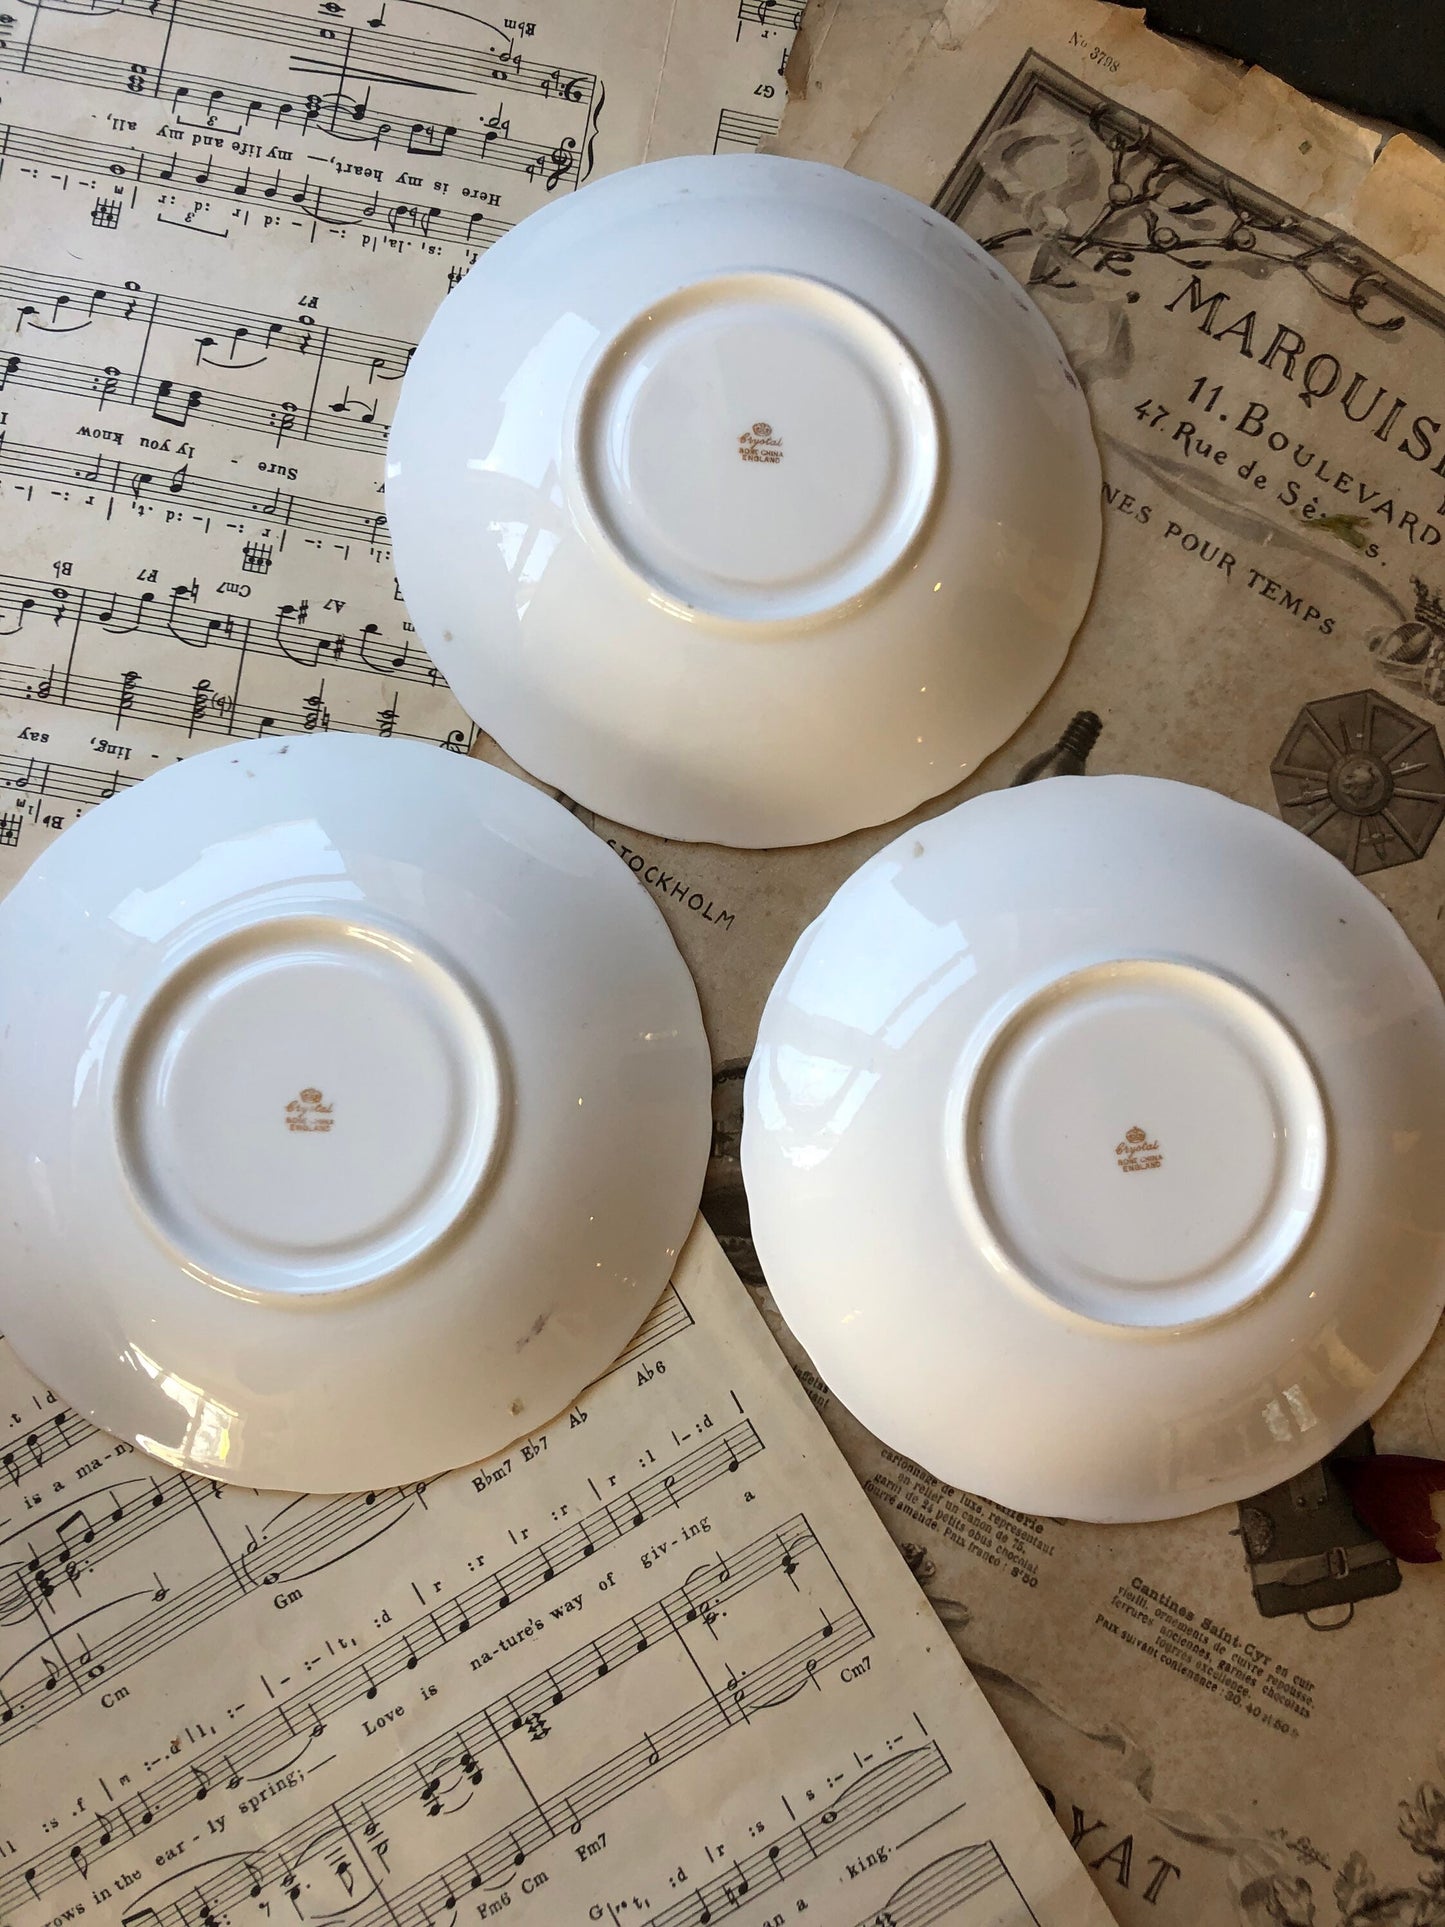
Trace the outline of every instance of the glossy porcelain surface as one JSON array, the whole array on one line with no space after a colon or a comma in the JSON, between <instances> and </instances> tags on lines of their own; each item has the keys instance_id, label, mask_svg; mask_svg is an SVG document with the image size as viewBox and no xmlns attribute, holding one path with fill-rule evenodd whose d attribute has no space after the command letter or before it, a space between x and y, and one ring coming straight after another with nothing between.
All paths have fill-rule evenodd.
<instances>
[{"instance_id":1,"label":"glossy porcelain surface","mask_svg":"<svg viewBox=\"0 0 1445 1927\"><path fill-rule=\"evenodd\" d=\"M403 594L425 645L470 713L527 769L607 817L671 837L756 847L817 841L893 817L955 784L1017 728L1056 675L1090 595L1100 542L1099 467L1084 400L1047 323L1015 282L955 226L906 196L836 169L763 156L672 159L610 176L533 214L487 252L442 305L407 371L388 453L387 507Z\"/></svg>"},{"instance_id":2,"label":"glossy porcelain surface","mask_svg":"<svg viewBox=\"0 0 1445 1927\"><path fill-rule=\"evenodd\" d=\"M1436 983L1386 909L1334 859L1272 818L1201 789L1139 777L1062 778L979 797L901 837L860 868L800 940L766 1007L747 1081L742 1159L758 1256L780 1309L836 1394L885 1441L952 1483L1029 1513L1110 1521L1164 1518L1251 1496L1315 1464L1383 1402L1426 1343L1445 1302L1445 1015Z\"/></svg>"},{"instance_id":3,"label":"glossy porcelain surface","mask_svg":"<svg viewBox=\"0 0 1445 1927\"><path fill-rule=\"evenodd\" d=\"M222 747L159 773L76 822L0 905L0 1322L26 1364L99 1425L188 1470L260 1486L336 1491L401 1483L484 1457L562 1410L621 1352L662 1289L697 1208L710 1134L710 1066L694 988L658 910L609 850L557 804L499 770L427 747L330 736Z\"/></svg>"}]
</instances>

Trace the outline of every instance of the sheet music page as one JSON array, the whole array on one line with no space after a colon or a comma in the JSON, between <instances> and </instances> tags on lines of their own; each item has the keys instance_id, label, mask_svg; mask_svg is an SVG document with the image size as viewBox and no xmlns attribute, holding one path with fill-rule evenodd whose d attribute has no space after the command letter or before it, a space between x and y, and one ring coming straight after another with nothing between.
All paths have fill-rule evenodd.
<instances>
[{"instance_id":1,"label":"sheet music page","mask_svg":"<svg viewBox=\"0 0 1445 1927\"><path fill-rule=\"evenodd\" d=\"M437 0L95 0L56 4L2 0L0 33L0 888L81 810L174 758L232 737L327 728L407 736L466 750L474 733L415 639L397 592L382 507L383 449L400 378L433 308L482 250L530 211L594 176L665 152L744 150L776 128L798 0L643 0L625 7L553 0L490 17Z\"/></svg>"},{"instance_id":2,"label":"sheet music page","mask_svg":"<svg viewBox=\"0 0 1445 1927\"><path fill-rule=\"evenodd\" d=\"M92 1918L129 1927L274 1927L279 1921L410 1927L493 1920L620 1927L752 1927L804 1918L839 1927L995 1927L1108 1922L1108 1914L705 1227L699 1226L662 1301L623 1359L568 1412L499 1458L417 1488L321 1499L256 1494L179 1474L90 1429L0 1352L0 1916L19 1927Z\"/></svg>"}]
</instances>

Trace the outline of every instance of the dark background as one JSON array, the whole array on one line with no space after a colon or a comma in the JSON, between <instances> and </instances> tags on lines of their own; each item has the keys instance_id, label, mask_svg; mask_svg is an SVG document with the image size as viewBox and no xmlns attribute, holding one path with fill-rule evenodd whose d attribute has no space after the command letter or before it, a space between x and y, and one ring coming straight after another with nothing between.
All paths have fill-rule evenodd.
<instances>
[{"instance_id":1,"label":"dark background","mask_svg":"<svg viewBox=\"0 0 1445 1927\"><path fill-rule=\"evenodd\" d=\"M1188 37L1265 68L1299 90L1425 135L1445 147L1445 0L1158 0L1157 5L1146 0L1148 25L1162 31Z\"/></svg>"}]
</instances>

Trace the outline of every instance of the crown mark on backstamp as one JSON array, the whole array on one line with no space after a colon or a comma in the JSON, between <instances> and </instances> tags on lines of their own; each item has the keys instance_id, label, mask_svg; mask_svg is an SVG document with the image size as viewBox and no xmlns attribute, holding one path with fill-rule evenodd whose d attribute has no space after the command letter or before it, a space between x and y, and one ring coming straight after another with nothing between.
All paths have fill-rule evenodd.
<instances>
[{"instance_id":1,"label":"crown mark on backstamp","mask_svg":"<svg viewBox=\"0 0 1445 1927\"><path fill-rule=\"evenodd\" d=\"M285 1120L287 1128L294 1132L329 1132L333 1126L333 1106L325 1102L321 1091L314 1087L305 1087L285 1105Z\"/></svg>"},{"instance_id":2,"label":"crown mark on backstamp","mask_svg":"<svg viewBox=\"0 0 1445 1927\"><path fill-rule=\"evenodd\" d=\"M1156 1169L1162 1165L1163 1160L1158 1141L1149 1139L1148 1134L1140 1127L1136 1125L1130 1127L1115 1148L1115 1157L1122 1172L1129 1174Z\"/></svg>"}]
</instances>

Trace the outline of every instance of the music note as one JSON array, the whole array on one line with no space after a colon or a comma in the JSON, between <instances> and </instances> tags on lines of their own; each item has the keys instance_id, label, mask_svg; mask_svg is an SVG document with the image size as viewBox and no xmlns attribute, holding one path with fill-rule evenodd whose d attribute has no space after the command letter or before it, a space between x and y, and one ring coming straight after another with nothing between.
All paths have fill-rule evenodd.
<instances>
[{"instance_id":1,"label":"music note","mask_svg":"<svg viewBox=\"0 0 1445 1927\"><path fill-rule=\"evenodd\" d=\"M83 1879L89 1876L89 1862L81 1846L77 1844L70 1848L70 1858Z\"/></svg>"},{"instance_id":2,"label":"music note","mask_svg":"<svg viewBox=\"0 0 1445 1927\"><path fill-rule=\"evenodd\" d=\"M119 680L119 691L115 714L115 720L118 727L125 716L134 707L136 686L140 679L138 670L125 670Z\"/></svg>"},{"instance_id":3,"label":"music note","mask_svg":"<svg viewBox=\"0 0 1445 1927\"><path fill-rule=\"evenodd\" d=\"M411 126L406 145L407 154L439 159L445 152L448 141L458 132L457 127L449 125L439 128L434 124L415 123Z\"/></svg>"},{"instance_id":4,"label":"music note","mask_svg":"<svg viewBox=\"0 0 1445 1927\"><path fill-rule=\"evenodd\" d=\"M71 1555L71 1531L79 1522L84 1529L76 1535L80 1544L91 1545L95 1538L95 1531L84 1509L77 1509L59 1522L56 1531L60 1546L62 1559L68 1560Z\"/></svg>"},{"instance_id":5,"label":"music note","mask_svg":"<svg viewBox=\"0 0 1445 1927\"><path fill-rule=\"evenodd\" d=\"M351 415L355 410L357 419L363 424L374 423L376 419L377 405L374 401L368 404L361 398L354 398L350 396L349 384L346 385L341 400L328 404L329 412L339 415Z\"/></svg>"},{"instance_id":6,"label":"music note","mask_svg":"<svg viewBox=\"0 0 1445 1927\"><path fill-rule=\"evenodd\" d=\"M183 427L188 423L191 413L201 404L203 397L200 390L192 389L184 395L176 395L174 383L167 378L158 382L155 399L151 411L153 419L177 427Z\"/></svg>"}]
</instances>

